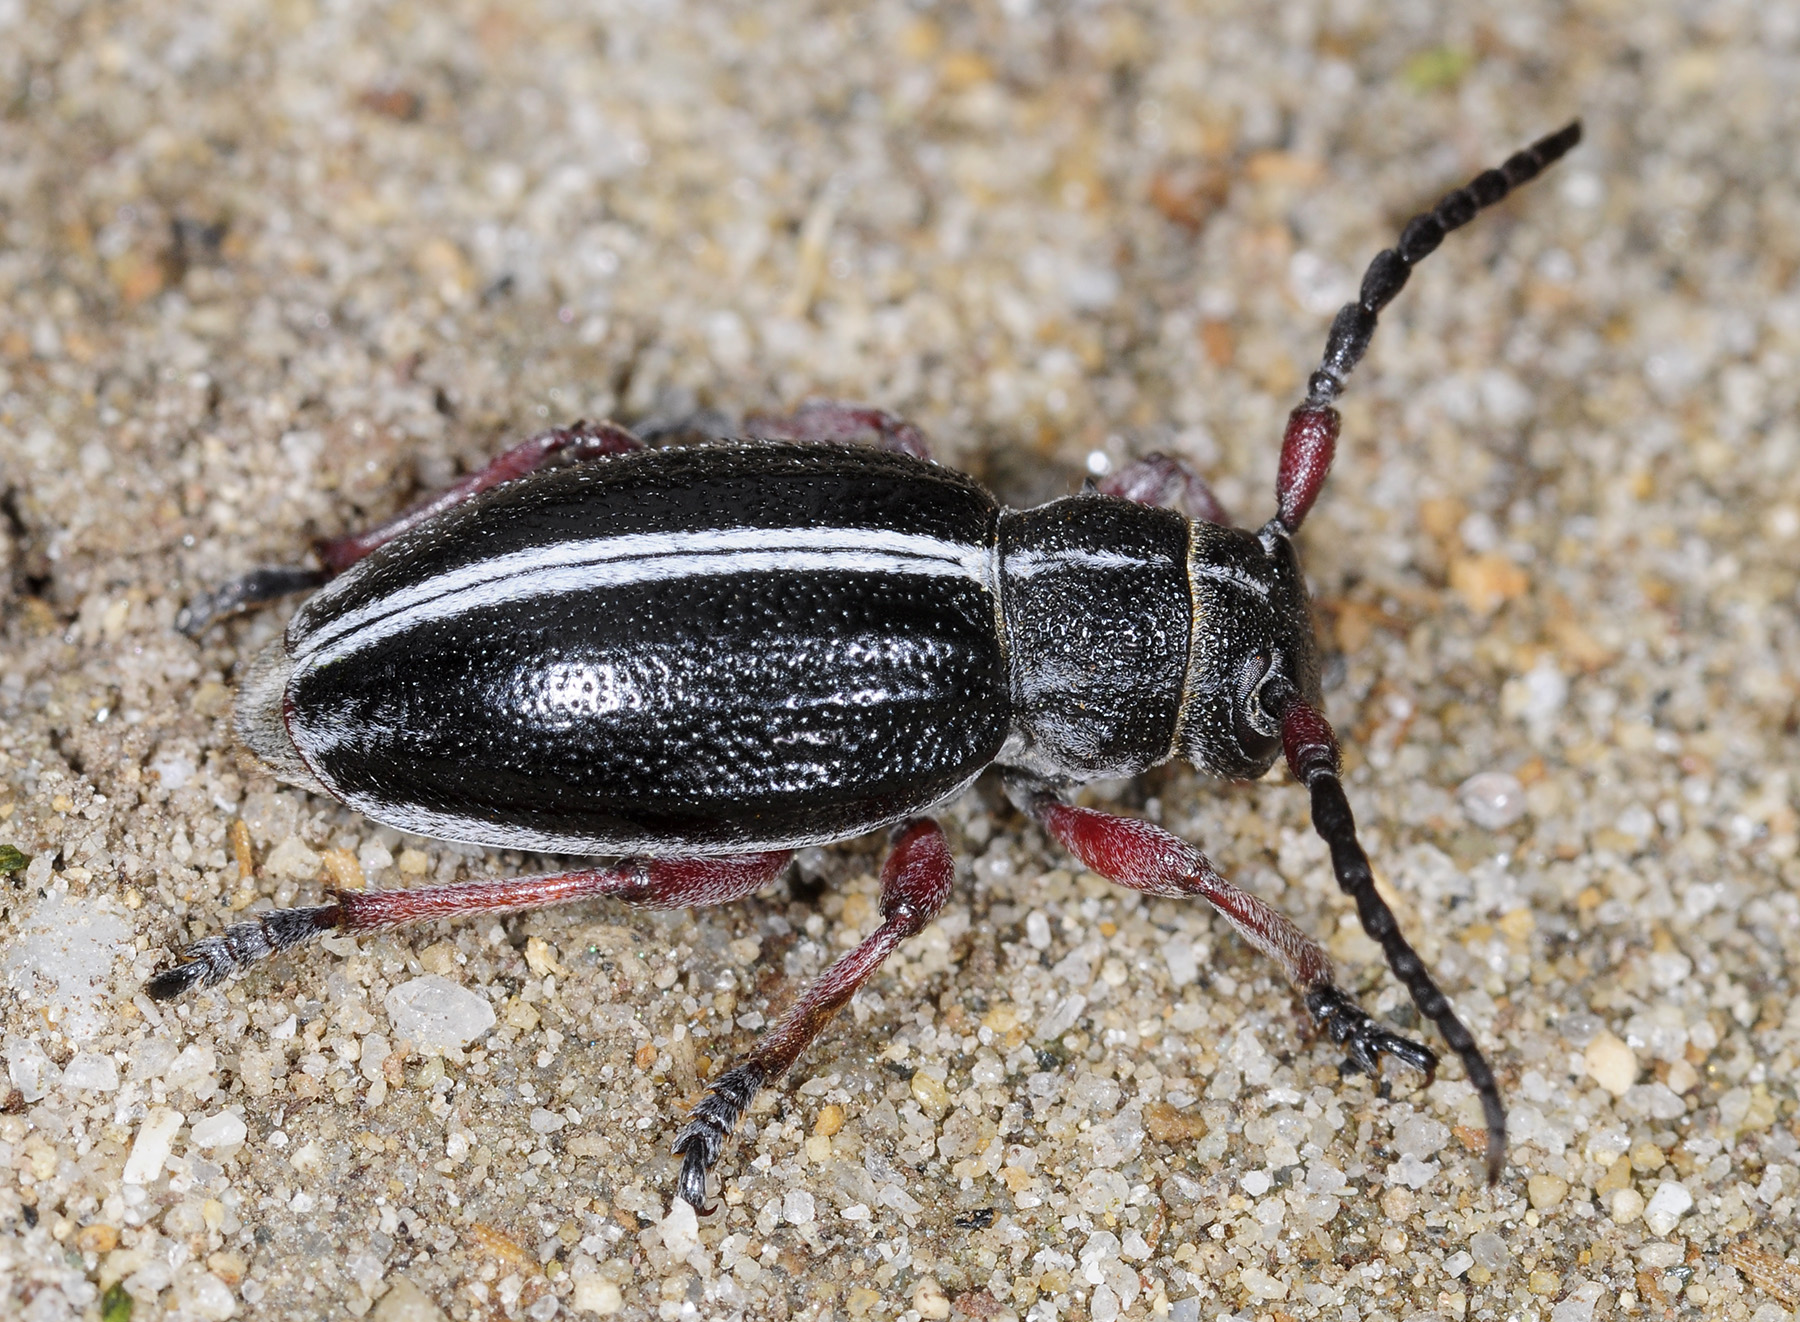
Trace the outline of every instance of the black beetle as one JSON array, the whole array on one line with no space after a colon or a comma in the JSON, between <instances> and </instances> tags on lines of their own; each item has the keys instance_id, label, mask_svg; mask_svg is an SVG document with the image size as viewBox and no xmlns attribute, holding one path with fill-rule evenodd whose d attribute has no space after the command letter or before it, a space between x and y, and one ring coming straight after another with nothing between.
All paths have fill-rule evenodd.
<instances>
[{"instance_id":1,"label":"black beetle","mask_svg":"<svg viewBox=\"0 0 1800 1322\"><path fill-rule=\"evenodd\" d=\"M341 893L321 907L273 911L196 943L148 988L159 999L216 982L325 931L361 932L455 914L507 912L602 896L658 907L708 905L751 893L775 878L799 847L897 827L881 877L880 927L822 975L748 1057L716 1078L677 1136L680 1196L703 1208L707 1173L756 1091L779 1077L898 944L924 927L949 896L953 860L930 811L996 764L1013 801L1097 874L1151 895L1208 899L1245 938L1279 962L1351 1068L1376 1071L1384 1053L1431 1073L1436 1054L1379 1026L1337 985L1326 953L1279 912L1228 884L1196 849L1151 824L1066 803L1068 789L1091 779L1135 774L1178 755L1222 777L1257 778L1284 754L1365 929L1463 1063L1487 1115L1489 1181L1502 1169L1505 1114L1491 1069L1378 896L1340 780L1336 739L1322 715L1318 655L1293 537L1323 484L1340 426L1333 402L1412 267L1452 231L1574 147L1581 129L1572 123L1446 196L1370 263L1357 300L1336 315L1321 364L1285 428L1274 517L1255 533L1231 528L1201 481L1177 462L1153 456L1082 494L1024 511L1005 509L975 481L929 462L917 429L879 412L825 404L747 426L756 440L655 449L613 424L580 425L535 436L437 499L369 533L324 544L321 570L261 571L193 604L180 623L192 633L223 612L324 583L250 670L236 706L238 734L279 776L404 830L492 847L624 857L616 867L404 891ZM1166 507L1182 495L1199 519ZM843 443L872 431L876 448Z\"/></svg>"}]
</instances>

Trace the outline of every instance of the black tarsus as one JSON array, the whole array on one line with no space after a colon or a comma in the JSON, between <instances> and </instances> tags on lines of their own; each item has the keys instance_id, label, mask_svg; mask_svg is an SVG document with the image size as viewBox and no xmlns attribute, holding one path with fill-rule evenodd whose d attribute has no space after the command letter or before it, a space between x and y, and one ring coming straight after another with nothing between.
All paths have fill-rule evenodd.
<instances>
[{"instance_id":1,"label":"black tarsus","mask_svg":"<svg viewBox=\"0 0 1800 1322\"><path fill-rule=\"evenodd\" d=\"M148 996L157 1001L169 1001L197 987L217 986L262 960L311 940L337 927L342 913L337 903L320 906L273 910L258 919L232 925L219 934L190 944L183 952L182 962L153 976L144 986Z\"/></svg>"},{"instance_id":2,"label":"black tarsus","mask_svg":"<svg viewBox=\"0 0 1800 1322\"><path fill-rule=\"evenodd\" d=\"M677 1194L703 1216L712 1214L706 1203L707 1174L718 1161L726 1142L757 1092L768 1082L762 1069L747 1061L728 1070L710 1083L706 1096L696 1105L673 1143L672 1152L684 1157L677 1181Z\"/></svg>"},{"instance_id":3,"label":"black tarsus","mask_svg":"<svg viewBox=\"0 0 1800 1322\"><path fill-rule=\"evenodd\" d=\"M190 637L198 637L213 621L300 591L322 586L331 577L326 570L297 567L258 569L230 582L213 592L201 594L179 612L175 620L176 629Z\"/></svg>"},{"instance_id":4,"label":"black tarsus","mask_svg":"<svg viewBox=\"0 0 1800 1322\"><path fill-rule=\"evenodd\" d=\"M1468 184L1445 195L1431 210L1417 215L1404 226L1396 246L1377 253L1364 274L1357 300L1344 306L1334 318L1319 368L1309 379L1306 406L1323 407L1331 405L1343 389L1344 380L1365 354L1382 310L1405 286L1413 265L1436 249L1447 233L1468 223L1480 211L1535 177L1581 141L1581 121L1575 121L1510 157L1500 168L1484 171Z\"/></svg>"}]
</instances>

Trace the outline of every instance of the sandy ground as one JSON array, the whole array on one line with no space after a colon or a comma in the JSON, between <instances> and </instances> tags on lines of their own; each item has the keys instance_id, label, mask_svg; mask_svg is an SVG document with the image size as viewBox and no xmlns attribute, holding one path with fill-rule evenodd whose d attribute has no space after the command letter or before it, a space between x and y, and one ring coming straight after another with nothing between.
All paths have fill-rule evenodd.
<instances>
[{"instance_id":1,"label":"sandy ground","mask_svg":"<svg viewBox=\"0 0 1800 1322\"><path fill-rule=\"evenodd\" d=\"M0 845L0 1032L0 1311L19 1318L654 1317L1433 1319L1790 1318L1799 1301L1797 699L1800 11L1778 4L1457 6L1162 6L449 5L0 3ZM723 1165L723 1211L701 1225L670 1207L672 1117L815 970L872 924L878 839L807 854L797 879L723 910L656 915L607 906L320 947L170 1009L139 993L171 951L247 909L314 900L327 883L391 886L544 866L401 836L260 772L228 732L233 679L287 612L267 609L188 641L171 622L190 595L389 513L549 421L779 408L816 394L870 400L920 420L944 458L1028 504L1154 447L1192 458L1247 523L1267 517L1280 426L1363 264L1420 204L1579 112L1588 141L1549 178L1450 240L1405 290L1347 396L1341 461L1305 536L1358 815L1401 917L1495 1061L1513 1112L1506 1179L1483 1187L1460 1066L1431 1087L1345 1078L1271 968L1199 908L1122 895L1061 857L984 782L943 814L965 870L955 902L759 1108ZM1224 787L1170 766L1096 794L1200 841L1225 871L1323 936L1372 1009L1415 1022L1336 892L1290 781Z\"/></svg>"}]
</instances>

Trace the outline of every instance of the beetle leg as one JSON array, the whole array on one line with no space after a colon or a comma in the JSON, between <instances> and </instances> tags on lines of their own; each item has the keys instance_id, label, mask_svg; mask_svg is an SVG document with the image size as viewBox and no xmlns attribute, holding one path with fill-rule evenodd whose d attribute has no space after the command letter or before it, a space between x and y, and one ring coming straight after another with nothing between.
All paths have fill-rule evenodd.
<instances>
[{"instance_id":1,"label":"beetle leg","mask_svg":"<svg viewBox=\"0 0 1800 1322\"><path fill-rule=\"evenodd\" d=\"M1162 898L1202 898L1211 904L1247 942L1275 960L1302 995L1306 1008L1335 1044L1346 1046L1348 1068L1378 1074L1380 1056L1389 1054L1433 1078L1438 1058L1429 1048L1380 1027L1337 983L1327 952L1283 914L1225 880L1203 854L1175 835L1144 821L1066 804L1054 793L1025 781L1010 786L1018 802L1049 834L1095 872L1122 886Z\"/></svg>"},{"instance_id":2,"label":"beetle leg","mask_svg":"<svg viewBox=\"0 0 1800 1322\"><path fill-rule=\"evenodd\" d=\"M1154 453L1136 460L1098 483L1097 489L1103 494L1120 497L1141 504L1177 509L1200 521L1226 527L1231 526L1229 515L1204 478L1189 464L1177 457Z\"/></svg>"},{"instance_id":3,"label":"beetle leg","mask_svg":"<svg viewBox=\"0 0 1800 1322\"><path fill-rule=\"evenodd\" d=\"M327 570L302 567L258 569L225 584L213 592L200 594L178 612L174 621L176 629L190 637L197 637L214 620L274 601L293 593L322 586L331 577Z\"/></svg>"},{"instance_id":4,"label":"beetle leg","mask_svg":"<svg viewBox=\"0 0 1800 1322\"><path fill-rule=\"evenodd\" d=\"M749 895L774 879L792 858L791 850L712 859L630 859L616 867L411 889L337 893L327 905L271 911L186 947L181 963L152 977L145 988L153 999L168 1000L196 987L218 985L266 958L330 933L362 934L440 918L518 912L597 898L610 898L654 909L716 905Z\"/></svg>"},{"instance_id":5,"label":"beetle leg","mask_svg":"<svg viewBox=\"0 0 1800 1322\"><path fill-rule=\"evenodd\" d=\"M931 459L929 444L920 428L914 424L881 410L832 401L807 401L789 416L750 414L744 421L744 431L753 438L822 442L854 442L873 436L876 448L900 452L922 459Z\"/></svg>"},{"instance_id":6,"label":"beetle leg","mask_svg":"<svg viewBox=\"0 0 1800 1322\"><path fill-rule=\"evenodd\" d=\"M254 571L190 602L175 618L176 628L194 638L215 620L327 582L385 542L495 486L526 475L559 460L576 461L643 448L643 443L629 431L611 422L584 422L542 432L508 449L476 473L467 476L437 496L366 532L323 540L315 548L324 568L265 568Z\"/></svg>"},{"instance_id":7,"label":"beetle leg","mask_svg":"<svg viewBox=\"0 0 1800 1322\"><path fill-rule=\"evenodd\" d=\"M879 909L882 921L875 931L824 971L774 1029L763 1036L749 1055L713 1080L674 1141L673 1152L684 1155L677 1193L698 1211L705 1212L707 1174L757 1091L778 1079L901 943L922 930L941 908L950 893L954 872L953 860L940 826L931 819L916 819L904 825L883 867Z\"/></svg>"},{"instance_id":8,"label":"beetle leg","mask_svg":"<svg viewBox=\"0 0 1800 1322\"><path fill-rule=\"evenodd\" d=\"M583 420L566 427L547 430L518 443L434 497L365 532L324 540L316 548L330 573L340 573L380 545L491 488L533 473L555 462L574 462L643 449L645 444L626 429L610 422L591 422Z\"/></svg>"}]
</instances>

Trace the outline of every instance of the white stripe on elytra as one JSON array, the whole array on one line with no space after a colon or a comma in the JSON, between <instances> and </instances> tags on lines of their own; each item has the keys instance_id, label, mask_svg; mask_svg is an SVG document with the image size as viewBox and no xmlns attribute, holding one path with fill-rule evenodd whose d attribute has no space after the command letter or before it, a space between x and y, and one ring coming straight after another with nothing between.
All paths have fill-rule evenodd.
<instances>
[{"instance_id":1,"label":"white stripe on elytra","mask_svg":"<svg viewBox=\"0 0 1800 1322\"><path fill-rule=\"evenodd\" d=\"M333 660L412 624L467 609L588 588L607 588L682 577L752 573L770 570L860 572L966 577L993 590L993 551L986 546L878 529L829 526L825 528L743 528L639 534L561 543L517 551L447 571L351 610L293 641L296 662ZM329 608L332 598L353 591L361 572L355 568L313 597L309 611Z\"/></svg>"},{"instance_id":2,"label":"white stripe on elytra","mask_svg":"<svg viewBox=\"0 0 1800 1322\"><path fill-rule=\"evenodd\" d=\"M1124 552L1073 548L1055 550L1014 552L1005 557L1004 572L1009 578L1026 579L1041 573L1070 569L1118 570L1167 565L1168 558L1159 554L1137 555Z\"/></svg>"}]
</instances>

